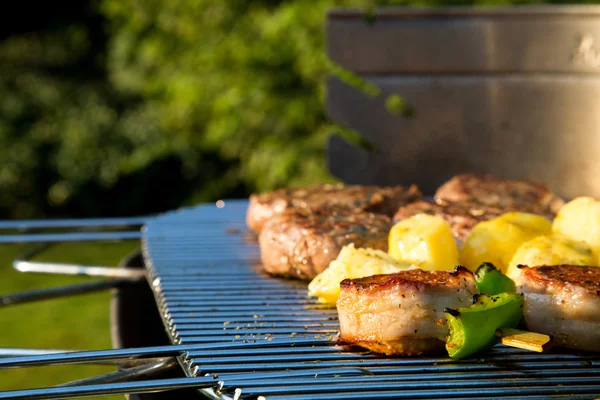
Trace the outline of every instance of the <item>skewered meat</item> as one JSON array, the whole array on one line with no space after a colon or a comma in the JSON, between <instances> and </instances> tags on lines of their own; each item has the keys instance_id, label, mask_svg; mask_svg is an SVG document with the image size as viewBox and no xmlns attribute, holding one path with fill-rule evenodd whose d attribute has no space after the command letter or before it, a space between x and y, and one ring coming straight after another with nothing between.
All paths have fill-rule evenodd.
<instances>
[{"instance_id":1,"label":"skewered meat","mask_svg":"<svg viewBox=\"0 0 600 400\"><path fill-rule=\"evenodd\" d=\"M521 274L518 280L518 290L523 292L525 297L524 316L528 329L535 332L544 333L552 336L554 345L575 349L591 351L600 351L600 267L565 265L531 267L521 266Z\"/></svg>"},{"instance_id":2,"label":"skewered meat","mask_svg":"<svg viewBox=\"0 0 600 400\"><path fill-rule=\"evenodd\" d=\"M388 233L392 224L390 218L386 215L354 210L343 207L325 207L311 210L306 208L290 209L276 215L267 222L259 236L259 243L262 263L266 272L275 275L304 279L312 279L328 267L330 262L336 259L343 246L352 243L357 247L367 247L380 250L387 251L388 241Z\"/></svg>"},{"instance_id":3,"label":"skewered meat","mask_svg":"<svg viewBox=\"0 0 600 400\"><path fill-rule=\"evenodd\" d=\"M471 306L476 289L473 274L463 267L457 267L453 272L410 270L391 274L355 279L348 279L341 282L341 292L337 304L342 340L371 350L389 355L416 355L443 350L448 332L444 318L444 308L457 308Z\"/></svg>"},{"instance_id":4,"label":"skewered meat","mask_svg":"<svg viewBox=\"0 0 600 400\"><path fill-rule=\"evenodd\" d=\"M260 231L268 220L275 215L280 213L287 209L294 208L311 210L339 206L354 210L361 210L386 215L391 217L398 208L413 201L419 200L422 196L417 187L413 185L409 187L398 186L388 187L330 184L301 188L286 188L260 194L254 194L250 196L250 202L246 217L247 225L256 232Z\"/></svg>"},{"instance_id":5,"label":"skewered meat","mask_svg":"<svg viewBox=\"0 0 600 400\"><path fill-rule=\"evenodd\" d=\"M471 174L463 174L454 177L439 187L435 194L435 201L440 204L463 202L476 203L486 207L496 207L503 212L514 211L519 211L545 215L554 216L565 202L554 194L543 184L522 180L508 180L488 175L482 176Z\"/></svg>"}]
</instances>

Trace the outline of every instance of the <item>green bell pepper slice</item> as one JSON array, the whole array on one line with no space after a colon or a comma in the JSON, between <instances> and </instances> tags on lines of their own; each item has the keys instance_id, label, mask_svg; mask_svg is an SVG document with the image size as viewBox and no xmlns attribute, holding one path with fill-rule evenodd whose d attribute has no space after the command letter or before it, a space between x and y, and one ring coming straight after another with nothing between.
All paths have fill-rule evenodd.
<instances>
[{"instance_id":1,"label":"green bell pepper slice","mask_svg":"<svg viewBox=\"0 0 600 400\"><path fill-rule=\"evenodd\" d=\"M523 295L515 293L501 293L491 296L483 294L475 295L475 302L471 307L455 309L445 309L446 319L449 329L449 334L447 339L446 348L451 358L456 359L464 358L483 350L494 344L497 339L495 333L498 328L513 328L517 326L523 315Z\"/></svg>"},{"instance_id":2,"label":"green bell pepper slice","mask_svg":"<svg viewBox=\"0 0 600 400\"><path fill-rule=\"evenodd\" d=\"M487 262L480 265L480 266L475 273L475 280L477 289L477 293L481 293L490 295L494 295L507 292L512 293L516 292L516 286L513 280L508 277L498 270L493 264Z\"/></svg>"}]
</instances>

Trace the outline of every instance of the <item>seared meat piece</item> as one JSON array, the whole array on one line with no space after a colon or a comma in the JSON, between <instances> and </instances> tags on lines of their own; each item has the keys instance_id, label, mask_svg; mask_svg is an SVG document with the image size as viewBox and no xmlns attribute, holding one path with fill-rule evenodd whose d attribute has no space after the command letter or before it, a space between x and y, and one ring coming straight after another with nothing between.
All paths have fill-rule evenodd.
<instances>
[{"instance_id":1,"label":"seared meat piece","mask_svg":"<svg viewBox=\"0 0 600 400\"><path fill-rule=\"evenodd\" d=\"M439 187L435 194L435 201L441 204L456 202L464 202L477 203L487 207L497 207L504 212L513 211L520 211L553 216L565 202L555 195L543 184L520 180L508 180L488 175L484 176L479 176L472 174L463 174L454 177Z\"/></svg>"},{"instance_id":2,"label":"seared meat piece","mask_svg":"<svg viewBox=\"0 0 600 400\"><path fill-rule=\"evenodd\" d=\"M459 241L464 241L475 225L480 222L494 218L503 213L501 209L494 207L484 207L478 204L468 203L454 203L438 204L432 201L418 201L402 207L397 211L393 218L394 222L400 221L421 213L432 215L445 219L451 227L453 235Z\"/></svg>"},{"instance_id":3,"label":"seared meat piece","mask_svg":"<svg viewBox=\"0 0 600 400\"><path fill-rule=\"evenodd\" d=\"M435 202L425 201L419 201L401 207L394 216L394 221L399 221L420 213L424 213L444 218L450 225L455 238L460 241L464 241L475 225L480 222L492 219L502 214L513 211L520 211L553 216L563 204L563 201L550 192L544 185L523 181L512 181L490 176L479 177L470 174L456 176L441 186L435 194Z\"/></svg>"},{"instance_id":4,"label":"seared meat piece","mask_svg":"<svg viewBox=\"0 0 600 400\"><path fill-rule=\"evenodd\" d=\"M391 225L391 219L386 215L354 210L343 207L329 207L311 210L306 208L289 209L272 217L265 225L259 236L259 243L262 262L265 270L271 274L303 279L311 279L327 268L332 260L336 259L342 247L353 242L356 247L367 247L387 251L387 238Z\"/></svg>"},{"instance_id":5,"label":"seared meat piece","mask_svg":"<svg viewBox=\"0 0 600 400\"><path fill-rule=\"evenodd\" d=\"M524 293L525 298L524 315L525 321L529 330L547 334L553 336L554 345L575 349L600 352L600 267L579 266L571 265L558 265L556 266L521 267L521 274L518 280L518 290Z\"/></svg>"},{"instance_id":6,"label":"seared meat piece","mask_svg":"<svg viewBox=\"0 0 600 400\"><path fill-rule=\"evenodd\" d=\"M341 282L341 293L337 303L341 334L341 339L346 342L362 346L376 352L392 355L418 355L444 349L445 342L448 331L444 317L444 307L457 308L471 306L476 289L473 274L463 267L458 267L452 272L411 270L390 274L354 279L348 279Z\"/></svg>"},{"instance_id":7,"label":"seared meat piece","mask_svg":"<svg viewBox=\"0 0 600 400\"><path fill-rule=\"evenodd\" d=\"M254 194L250 196L250 202L246 217L247 225L256 232L260 231L266 222L273 216L280 213L289 208L316 209L334 206L341 206L353 210L358 209L380 214L384 214L391 217L399 207L421 198L422 196L417 187L413 185L407 188L402 186L385 187L353 185L346 186L341 184L327 184L303 188L288 188L260 194Z\"/></svg>"}]
</instances>

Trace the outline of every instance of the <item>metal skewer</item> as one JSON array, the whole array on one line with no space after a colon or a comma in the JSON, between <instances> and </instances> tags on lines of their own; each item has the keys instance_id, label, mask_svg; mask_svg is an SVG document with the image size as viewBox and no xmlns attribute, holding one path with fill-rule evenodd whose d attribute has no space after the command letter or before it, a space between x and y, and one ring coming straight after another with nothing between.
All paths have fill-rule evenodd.
<instances>
[{"instance_id":1,"label":"metal skewer","mask_svg":"<svg viewBox=\"0 0 600 400\"><path fill-rule=\"evenodd\" d=\"M155 363L159 363L172 358L170 357L156 357L152 358L137 358L121 359L121 358L97 360L91 359L88 361L82 362L83 364L100 365L108 365L128 368ZM33 357L45 355L73 353L79 352L76 350L50 349L35 349L13 348L0 348L0 360L4 359L24 357Z\"/></svg>"},{"instance_id":2,"label":"metal skewer","mask_svg":"<svg viewBox=\"0 0 600 400\"><path fill-rule=\"evenodd\" d=\"M65 264L61 263L37 262L17 260L13 263L13 267L20 272L33 273L39 273L88 276L98 276L110 278L123 278L140 279L145 278L145 270L138 268L119 268L99 266L92 266Z\"/></svg>"},{"instance_id":3,"label":"metal skewer","mask_svg":"<svg viewBox=\"0 0 600 400\"><path fill-rule=\"evenodd\" d=\"M218 381L216 381L211 377L195 377L193 378L179 378L132 382L123 382L99 384L94 384L79 386L65 386L37 389L32 389L0 392L0 399L26 399L31 400L62 399L78 397L103 396L114 394L127 394L144 393L166 391L185 388L217 388L222 384Z\"/></svg>"}]
</instances>

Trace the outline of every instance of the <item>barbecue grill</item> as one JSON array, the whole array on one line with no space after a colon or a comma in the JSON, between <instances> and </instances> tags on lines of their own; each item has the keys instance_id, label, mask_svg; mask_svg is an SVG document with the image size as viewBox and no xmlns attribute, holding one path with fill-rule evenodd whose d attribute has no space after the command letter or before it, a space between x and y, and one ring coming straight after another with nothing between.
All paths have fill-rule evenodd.
<instances>
[{"instance_id":1,"label":"barbecue grill","mask_svg":"<svg viewBox=\"0 0 600 400\"><path fill-rule=\"evenodd\" d=\"M594 398L600 396L600 355L557 349L542 354L498 345L474 358L457 361L444 357L385 357L337 342L338 323L336 310L325 307L307 295L306 283L270 277L261 271L257 241L245 228L246 200L221 200L214 204L205 204L144 218L15 222L0 224L0 228L73 228L70 233L24 234L1 237L1 241L37 241L45 245L54 241L120 239L140 240L142 251L127 258L120 269L30 262L29 258L41 247L35 247L14 263L20 271L83 274L105 277L98 282L0 297L0 306L88 291L116 288L112 308L114 349L70 352L6 349L0 351L0 369L74 363L110 363L120 367L117 372L55 387L0 392L0 399L49 399L94 396L121 393L140 399L181 398L244 399L432 399L499 398L503 399ZM333 138L329 148L329 164L332 171L346 181L361 183L388 183L389 175L382 166L396 155L397 146L382 157L365 154ZM368 130L377 126L377 120L359 124L353 96L359 96L337 81L331 81L328 109L331 116L358 130ZM331 17L330 32L364 21L359 13L342 12ZM440 175L434 181L421 162L418 176L407 175L403 178L426 188L433 187L447 177ZM473 165L460 160L445 169L453 155L445 153L436 161L447 175L459 172ZM374 129L376 145L395 137L385 116L382 131ZM390 82L413 82L417 77L412 75L401 78L383 77ZM124 227L131 229L117 232L94 231L89 228ZM449 148L447 138L437 136L439 149ZM349 51L331 58L343 64L342 56L360 54ZM389 71L377 64L381 70L362 72L373 75ZM380 115L373 109L369 114L376 120ZM366 105L371 108L380 103L378 99ZM416 16L404 19L411 25Z\"/></svg>"},{"instance_id":2,"label":"barbecue grill","mask_svg":"<svg viewBox=\"0 0 600 400\"><path fill-rule=\"evenodd\" d=\"M538 399L552 397L593 398L600 393L600 356L559 350L540 354L498 345L478 357L456 362L444 357L388 358L354 347L347 347L337 342L337 311L324 307L308 296L305 283L274 278L262 273L258 265L258 245L245 231L244 218L247 201L225 200L216 204L206 204L171 212L148 219L141 230L141 245L147 281L162 321L158 334L166 331L170 344L109 350L56 353L0 358L1 368L85 362L115 362L123 366L120 372L65 386L20 391L0 392L0 398L49 399L120 393L142 393L173 390L179 388L193 388L206 397L216 399L287 399L466 398L481 397ZM175 369L183 372L184 376L147 379L154 373ZM33 269L36 265L17 260L16 267ZM129 275L125 274L109 281L116 284Z\"/></svg>"}]
</instances>

